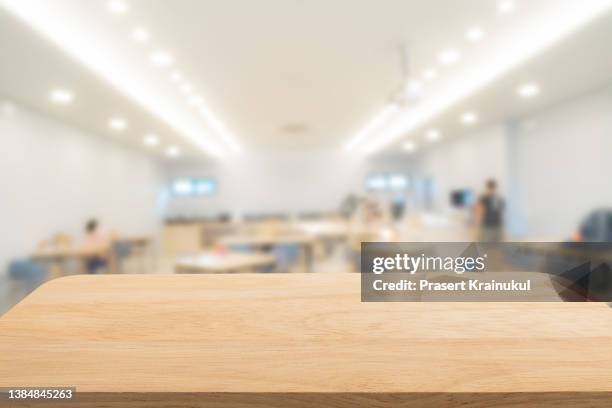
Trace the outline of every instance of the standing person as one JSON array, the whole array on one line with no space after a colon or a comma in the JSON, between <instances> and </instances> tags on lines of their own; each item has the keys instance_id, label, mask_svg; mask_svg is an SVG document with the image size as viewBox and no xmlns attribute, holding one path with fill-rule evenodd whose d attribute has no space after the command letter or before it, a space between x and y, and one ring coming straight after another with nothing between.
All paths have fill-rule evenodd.
<instances>
[{"instance_id":1,"label":"standing person","mask_svg":"<svg viewBox=\"0 0 612 408\"><path fill-rule=\"evenodd\" d=\"M493 179L488 179L485 185L485 193L479 199L476 208L476 218L478 229L478 240L481 242L498 242L503 240L503 216L505 204L503 198L497 193L497 182Z\"/></svg>"}]
</instances>

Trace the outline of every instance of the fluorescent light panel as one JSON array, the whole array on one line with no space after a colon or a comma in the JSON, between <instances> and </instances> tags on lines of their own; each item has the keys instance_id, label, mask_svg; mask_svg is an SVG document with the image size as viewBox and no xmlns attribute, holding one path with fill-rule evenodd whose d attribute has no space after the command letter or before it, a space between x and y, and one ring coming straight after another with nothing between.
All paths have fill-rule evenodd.
<instances>
[{"instance_id":1,"label":"fluorescent light panel","mask_svg":"<svg viewBox=\"0 0 612 408\"><path fill-rule=\"evenodd\" d=\"M389 104L381 111L373 117L371 119L366 125L366 126L359 131L344 147L346 151L350 151L367 138L371 136L389 121L399 110L398 106L395 104Z\"/></svg>"}]
</instances>

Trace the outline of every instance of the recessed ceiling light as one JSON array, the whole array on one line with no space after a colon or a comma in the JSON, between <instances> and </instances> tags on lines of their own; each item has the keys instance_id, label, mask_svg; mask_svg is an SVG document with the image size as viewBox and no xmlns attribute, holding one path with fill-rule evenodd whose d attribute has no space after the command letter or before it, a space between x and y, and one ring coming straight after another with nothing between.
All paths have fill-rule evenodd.
<instances>
[{"instance_id":1,"label":"recessed ceiling light","mask_svg":"<svg viewBox=\"0 0 612 408\"><path fill-rule=\"evenodd\" d=\"M441 133L439 130L435 129L431 129L427 131L425 135L428 141L433 142L438 141L441 137Z\"/></svg>"},{"instance_id":2,"label":"recessed ceiling light","mask_svg":"<svg viewBox=\"0 0 612 408\"><path fill-rule=\"evenodd\" d=\"M422 93L423 89L423 85L420 81L416 80L410 80L406 85L406 91L410 94L417 95Z\"/></svg>"},{"instance_id":3,"label":"recessed ceiling light","mask_svg":"<svg viewBox=\"0 0 612 408\"><path fill-rule=\"evenodd\" d=\"M201 96L197 95L195 95L189 98L189 103L196 106L200 106L204 104L204 100Z\"/></svg>"},{"instance_id":4,"label":"recessed ceiling light","mask_svg":"<svg viewBox=\"0 0 612 408\"><path fill-rule=\"evenodd\" d=\"M181 80L182 78L182 74L178 71L173 71L169 76L171 81L173 82L177 82Z\"/></svg>"},{"instance_id":5,"label":"recessed ceiling light","mask_svg":"<svg viewBox=\"0 0 612 408\"><path fill-rule=\"evenodd\" d=\"M470 125L475 124L478 120L478 116L476 113L472 112L465 112L467 113L463 113L460 117L461 122L465 125Z\"/></svg>"},{"instance_id":6,"label":"recessed ceiling light","mask_svg":"<svg viewBox=\"0 0 612 408\"><path fill-rule=\"evenodd\" d=\"M154 134L147 134L143 139L144 146L153 147L158 145L160 141L158 136Z\"/></svg>"},{"instance_id":7,"label":"recessed ceiling light","mask_svg":"<svg viewBox=\"0 0 612 408\"><path fill-rule=\"evenodd\" d=\"M136 42L143 43L147 42L149 40L150 36L149 32L145 29L141 27L139 27L132 30L132 37Z\"/></svg>"},{"instance_id":8,"label":"recessed ceiling light","mask_svg":"<svg viewBox=\"0 0 612 408\"><path fill-rule=\"evenodd\" d=\"M56 88L56 89L51 90L50 94L49 92L49 97L52 102L59 104L68 104L72 102L74 97L73 98L73 94L69 91L65 89Z\"/></svg>"},{"instance_id":9,"label":"recessed ceiling light","mask_svg":"<svg viewBox=\"0 0 612 408\"><path fill-rule=\"evenodd\" d=\"M110 119L108 124L109 126L112 130L121 131L126 129L128 125L127 121L124 119L120 117L114 117Z\"/></svg>"},{"instance_id":10,"label":"recessed ceiling light","mask_svg":"<svg viewBox=\"0 0 612 408\"><path fill-rule=\"evenodd\" d=\"M121 0L111 0L107 3L110 11L116 14L122 14L128 11L129 7L127 3L125 1Z\"/></svg>"},{"instance_id":11,"label":"recessed ceiling light","mask_svg":"<svg viewBox=\"0 0 612 408\"><path fill-rule=\"evenodd\" d=\"M178 157L181 153L180 149L178 147L174 146L171 146L166 149L166 155L169 157Z\"/></svg>"},{"instance_id":12,"label":"recessed ceiling light","mask_svg":"<svg viewBox=\"0 0 612 408\"><path fill-rule=\"evenodd\" d=\"M193 88L191 84L187 83L183 84L182 84L180 88L182 92L188 95L192 93L193 93Z\"/></svg>"},{"instance_id":13,"label":"recessed ceiling light","mask_svg":"<svg viewBox=\"0 0 612 408\"><path fill-rule=\"evenodd\" d=\"M515 2L512 0L502 0L498 2L497 9L500 14L507 14L512 13L515 9Z\"/></svg>"},{"instance_id":14,"label":"recessed ceiling light","mask_svg":"<svg viewBox=\"0 0 612 408\"><path fill-rule=\"evenodd\" d=\"M168 53L164 51L158 50L155 51L150 54L150 60L154 65L162 67L166 67L172 65L173 61L173 57Z\"/></svg>"},{"instance_id":15,"label":"recessed ceiling light","mask_svg":"<svg viewBox=\"0 0 612 408\"><path fill-rule=\"evenodd\" d=\"M470 28L466 31L466 37L469 41L474 42L476 42L480 40L484 37L484 31L479 27L475 26Z\"/></svg>"},{"instance_id":16,"label":"recessed ceiling light","mask_svg":"<svg viewBox=\"0 0 612 408\"><path fill-rule=\"evenodd\" d=\"M520 86L517 91L518 95L523 98L530 98L536 96L540 93L540 88L538 84L536 83L530 82L532 83L527 83Z\"/></svg>"},{"instance_id":17,"label":"recessed ceiling light","mask_svg":"<svg viewBox=\"0 0 612 408\"><path fill-rule=\"evenodd\" d=\"M411 141L410 141L403 143L402 148L403 150L408 153L411 153L415 151L417 147L415 143Z\"/></svg>"},{"instance_id":18,"label":"recessed ceiling light","mask_svg":"<svg viewBox=\"0 0 612 408\"><path fill-rule=\"evenodd\" d=\"M447 65L452 64L456 62L460 59L460 55L459 51L455 49L449 48L450 49L446 49L439 53L438 58L441 63Z\"/></svg>"},{"instance_id":19,"label":"recessed ceiling light","mask_svg":"<svg viewBox=\"0 0 612 408\"><path fill-rule=\"evenodd\" d=\"M427 69L423 71L423 78L428 81L430 81L436 78L437 76L437 71L433 69Z\"/></svg>"}]
</instances>

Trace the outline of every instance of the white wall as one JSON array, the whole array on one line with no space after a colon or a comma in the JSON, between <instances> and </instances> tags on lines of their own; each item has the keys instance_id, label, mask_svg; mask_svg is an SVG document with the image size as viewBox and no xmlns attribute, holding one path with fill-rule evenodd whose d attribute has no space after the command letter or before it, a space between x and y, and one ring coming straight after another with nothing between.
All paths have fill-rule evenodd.
<instances>
[{"instance_id":1,"label":"white wall","mask_svg":"<svg viewBox=\"0 0 612 408\"><path fill-rule=\"evenodd\" d=\"M485 181L491 178L498 180L500 191L504 191L506 187L506 143L502 126L494 125L479 131L467 137L460 137L443 142L427 151L421 155L421 165L419 172L422 177L430 177L434 183L434 208L441 211L450 210L450 191L458 189L470 189L478 194L482 192Z\"/></svg>"},{"instance_id":2,"label":"white wall","mask_svg":"<svg viewBox=\"0 0 612 408\"><path fill-rule=\"evenodd\" d=\"M195 216L216 215L222 212L229 212L233 215L240 215L248 213L292 213L312 211L333 211L338 209L343 198L352 193L363 194L366 174L378 171L399 171L409 173L412 166L410 159L402 158L367 160L344 153L339 150L334 152L299 152L249 153L223 162L209 163L176 164L169 169L169 179L185 177L211 177L217 180L219 188L218 193L212 197L196 198L176 198L169 201L168 216Z\"/></svg>"},{"instance_id":3,"label":"white wall","mask_svg":"<svg viewBox=\"0 0 612 408\"><path fill-rule=\"evenodd\" d=\"M0 114L0 184L1 188L0 209L0 273L6 270L5 266L10 259L27 256L39 241L48 238L54 233L64 232L81 238L84 221L90 217L97 217L103 226L123 234L154 233L160 225L161 208L160 195L163 179L163 167L151 157L98 136L88 134L18 106L4 104Z\"/></svg>"},{"instance_id":4,"label":"white wall","mask_svg":"<svg viewBox=\"0 0 612 408\"><path fill-rule=\"evenodd\" d=\"M612 208L612 101L612 87L570 101L525 118L521 122L518 144L518 164L521 192L518 203L531 236L546 238L558 236L570 236L588 212L598 207Z\"/></svg>"},{"instance_id":5,"label":"white wall","mask_svg":"<svg viewBox=\"0 0 612 408\"><path fill-rule=\"evenodd\" d=\"M581 220L592 210L599 207L612 208L612 185L610 178L612 155L612 88L606 88L554 105L525 117L510 120L479 131L473 135L463 136L434 148L422 155L419 173L434 178L436 186L436 205L438 209L448 209L449 191L458 188L471 188L481 192L485 180L491 176L500 182L501 191L507 195L508 207L516 209L507 221L519 234L515 238L526 237L551 240L567 238L576 230Z\"/></svg>"}]
</instances>

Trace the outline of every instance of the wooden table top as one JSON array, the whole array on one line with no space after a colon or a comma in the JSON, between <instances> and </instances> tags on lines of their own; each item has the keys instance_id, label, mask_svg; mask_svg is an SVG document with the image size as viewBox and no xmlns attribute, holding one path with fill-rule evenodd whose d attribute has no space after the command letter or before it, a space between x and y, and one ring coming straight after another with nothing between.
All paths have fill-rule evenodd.
<instances>
[{"instance_id":1,"label":"wooden table top","mask_svg":"<svg viewBox=\"0 0 612 408\"><path fill-rule=\"evenodd\" d=\"M431 392L612 391L612 309L602 303L361 303L359 274L319 274L167 275L72 276L48 282L0 318L0 386L73 386L79 391L143 391L332 392Z\"/></svg>"},{"instance_id":2,"label":"wooden table top","mask_svg":"<svg viewBox=\"0 0 612 408\"><path fill-rule=\"evenodd\" d=\"M264 266L274 265L276 261L275 257L268 254L257 252L250 252L246 253L236 252L220 253L212 252L208 252L195 256L182 257L178 258L175 264L175 270L180 273L190 272L193 273L216 273L249 269Z\"/></svg>"}]
</instances>

